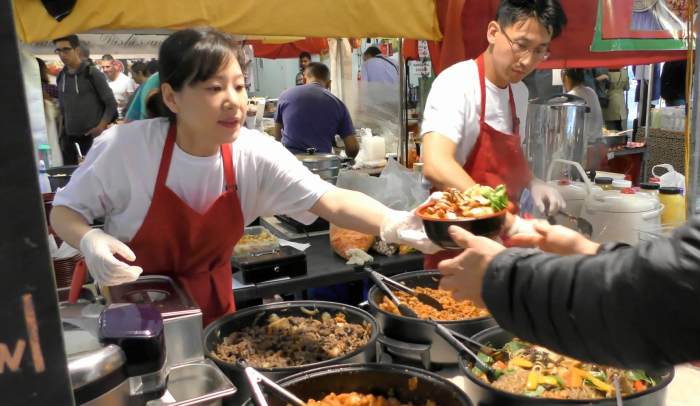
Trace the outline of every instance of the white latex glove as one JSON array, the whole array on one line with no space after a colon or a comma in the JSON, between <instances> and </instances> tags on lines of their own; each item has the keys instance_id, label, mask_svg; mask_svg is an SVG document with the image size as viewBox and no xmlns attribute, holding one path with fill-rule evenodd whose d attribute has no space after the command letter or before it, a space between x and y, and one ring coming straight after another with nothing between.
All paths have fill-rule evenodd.
<instances>
[{"instance_id":1,"label":"white latex glove","mask_svg":"<svg viewBox=\"0 0 700 406\"><path fill-rule=\"evenodd\" d=\"M430 241L424 230L422 220L412 212L393 210L389 209L386 214L380 228L380 238L388 243L399 244L404 244L427 254L434 254L442 249Z\"/></svg>"},{"instance_id":2,"label":"white latex glove","mask_svg":"<svg viewBox=\"0 0 700 406\"><path fill-rule=\"evenodd\" d=\"M565 201L557 189L552 187L541 181L537 180L533 180L530 185L530 189L535 205L540 212L545 215L551 215L555 214L560 210L566 207ZM544 203L548 201L548 205Z\"/></svg>"},{"instance_id":3,"label":"white latex glove","mask_svg":"<svg viewBox=\"0 0 700 406\"><path fill-rule=\"evenodd\" d=\"M543 220L531 219L533 220L524 219L519 216L515 216L513 223L507 231L507 236L511 237L517 234L530 235L539 235L534 226L539 222L547 223Z\"/></svg>"},{"instance_id":4,"label":"white latex glove","mask_svg":"<svg viewBox=\"0 0 700 406\"><path fill-rule=\"evenodd\" d=\"M135 281L142 272L142 268L137 266L131 266L117 259L113 254L118 254L128 261L134 261L136 258L132 250L124 243L98 229L92 229L83 236L80 241L80 250L84 257L89 271L92 276L97 283L102 286L111 286L125 283Z\"/></svg>"}]
</instances>

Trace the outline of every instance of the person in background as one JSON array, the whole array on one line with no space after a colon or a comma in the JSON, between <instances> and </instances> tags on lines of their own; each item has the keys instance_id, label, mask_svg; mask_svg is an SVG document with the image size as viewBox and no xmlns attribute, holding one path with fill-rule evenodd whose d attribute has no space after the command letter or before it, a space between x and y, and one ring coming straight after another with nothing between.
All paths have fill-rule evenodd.
<instances>
[{"instance_id":1,"label":"person in background","mask_svg":"<svg viewBox=\"0 0 700 406\"><path fill-rule=\"evenodd\" d=\"M102 133L117 114L117 103L104 75L96 68L80 58L77 49L80 44L77 34L53 40L56 52L65 66L56 79L59 93L59 102L63 124L60 138L62 151L65 165L78 165L78 152L74 144L78 144L82 155L86 154L92 145L93 139Z\"/></svg>"},{"instance_id":2,"label":"person in background","mask_svg":"<svg viewBox=\"0 0 700 406\"><path fill-rule=\"evenodd\" d=\"M566 204L561 195L546 183L533 177L521 147L527 113L528 90L521 80L537 68L538 64L548 58L550 42L560 34L566 23L566 16L558 0L539 0L529 1L501 0L495 20L488 24L486 35L489 46L476 60L463 61L444 70L434 81L427 100L423 120L421 158L424 163L424 174L435 189L443 191L452 188L465 190L476 184L491 186L505 185L511 202L517 206L527 189L540 213L555 213ZM514 234L532 227L532 223L508 212L506 216L505 234ZM455 251L442 251L439 255L425 256L424 269L435 269L439 260L456 255Z\"/></svg>"},{"instance_id":3,"label":"person in background","mask_svg":"<svg viewBox=\"0 0 700 406\"><path fill-rule=\"evenodd\" d=\"M339 135L345 144L345 150L348 157L354 158L359 151L359 144L355 136L355 130L348 110L344 103L329 91L331 81L329 68L322 63L312 62L307 65L305 72L305 85L294 87L287 90L280 95L275 119L275 138L294 154L306 153L307 149L312 148L321 153L332 153L335 134Z\"/></svg>"},{"instance_id":4,"label":"person in background","mask_svg":"<svg viewBox=\"0 0 700 406\"><path fill-rule=\"evenodd\" d=\"M361 80L369 82L377 82L393 84L397 84L399 80L399 71L397 65L389 59L383 56L380 49L375 46L370 46L363 52L363 61L361 69Z\"/></svg>"},{"instance_id":5,"label":"person in background","mask_svg":"<svg viewBox=\"0 0 700 406\"><path fill-rule=\"evenodd\" d=\"M142 274L164 274L176 279L202 309L204 326L235 309L230 258L234 247L244 233L244 227L259 217L285 213L308 223L319 216L339 226L378 236L388 243L407 244L424 251L433 251L436 247L425 235L420 218L409 212L392 210L362 193L338 188L312 173L280 144L256 131L243 128L247 105L247 93L235 43L230 36L216 31L187 29L173 33L162 43L159 52L161 86L155 98L166 116L113 126L100 140L72 176L69 183L56 194L51 213L51 225L60 237L83 254L88 270L100 286L112 286L134 281ZM90 222L99 217L105 218L104 228L90 228Z\"/></svg>"},{"instance_id":6,"label":"person in background","mask_svg":"<svg viewBox=\"0 0 700 406\"><path fill-rule=\"evenodd\" d=\"M77 49L78 54L81 60L85 61L89 64L94 66L94 63L90 57L90 51L89 47L86 42L82 41L81 41Z\"/></svg>"},{"instance_id":7,"label":"person in background","mask_svg":"<svg viewBox=\"0 0 700 406\"><path fill-rule=\"evenodd\" d=\"M608 69L609 80L608 97L609 102L607 107L603 108L603 117L605 122L605 126L608 130L621 131L626 127L628 111L627 108L627 102L625 92L629 90L629 78L626 66L618 69Z\"/></svg>"},{"instance_id":8,"label":"person in background","mask_svg":"<svg viewBox=\"0 0 700 406\"><path fill-rule=\"evenodd\" d=\"M609 101L607 92L610 78L608 69L604 68L596 68L592 69L583 69L584 73L584 85L594 90L598 98L601 108L605 108L609 103Z\"/></svg>"},{"instance_id":9,"label":"person in background","mask_svg":"<svg viewBox=\"0 0 700 406\"><path fill-rule=\"evenodd\" d=\"M311 61L311 57L310 53L306 52L302 52L299 56L299 72L296 74L295 81L296 86L304 85L306 83L305 80L304 72L307 66Z\"/></svg>"},{"instance_id":10,"label":"person in background","mask_svg":"<svg viewBox=\"0 0 700 406\"><path fill-rule=\"evenodd\" d=\"M149 112L148 106L152 96L157 93L157 91L160 85L159 73L156 71L155 73L151 74L145 82L139 87L134 95L131 103L128 107L125 119L127 122L141 120L152 117L152 116ZM158 109L155 106L154 109Z\"/></svg>"},{"instance_id":11,"label":"person in background","mask_svg":"<svg viewBox=\"0 0 700 406\"><path fill-rule=\"evenodd\" d=\"M636 247L615 243L598 244L565 227L540 224L536 227L539 235L513 237L521 244L542 249L507 248L492 240L475 236L460 228L450 227L450 235L464 250L458 257L441 263L438 268L443 275L440 287L451 291L455 299L481 298L499 325L520 338L584 361L629 368L652 368L666 367L700 359L700 227L700 217L696 216L683 226L674 231L671 237L640 242Z\"/></svg>"},{"instance_id":12,"label":"person in background","mask_svg":"<svg viewBox=\"0 0 700 406\"><path fill-rule=\"evenodd\" d=\"M564 88L567 93L583 98L591 111L585 113L584 126L584 130L588 141L592 141L602 137L603 121L603 115L598 96L594 90L584 84L585 73L583 69L566 69L562 71L562 80Z\"/></svg>"},{"instance_id":13,"label":"person in background","mask_svg":"<svg viewBox=\"0 0 700 406\"><path fill-rule=\"evenodd\" d=\"M150 75L147 68L147 63L140 61L134 63L131 67L132 77L135 82L140 86L147 80Z\"/></svg>"},{"instance_id":14,"label":"person in background","mask_svg":"<svg viewBox=\"0 0 700 406\"><path fill-rule=\"evenodd\" d=\"M126 113L126 108L131 96L136 90L137 86L136 82L120 71L117 66L115 59L110 54L104 54L100 62L100 65L104 74L107 76L109 86L112 90L118 105L118 113L119 119L123 119Z\"/></svg>"},{"instance_id":15,"label":"person in background","mask_svg":"<svg viewBox=\"0 0 700 406\"><path fill-rule=\"evenodd\" d=\"M686 105L686 97L685 92L686 86L686 74L687 60L682 60L680 61L676 61L666 62L663 66L661 77L661 96L665 101L667 106L682 106Z\"/></svg>"},{"instance_id":16,"label":"person in background","mask_svg":"<svg viewBox=\"0 0 700 406\"><path fill-rule=\"evenodd\" d=\"M39 67L40 76L42 87L44 94L44 98L54 102L56 102L58 98L58 89L56 85L50 83L47 66L44 60L40 58L36 58L37 63Z\"/></svg>"}]
</instances>

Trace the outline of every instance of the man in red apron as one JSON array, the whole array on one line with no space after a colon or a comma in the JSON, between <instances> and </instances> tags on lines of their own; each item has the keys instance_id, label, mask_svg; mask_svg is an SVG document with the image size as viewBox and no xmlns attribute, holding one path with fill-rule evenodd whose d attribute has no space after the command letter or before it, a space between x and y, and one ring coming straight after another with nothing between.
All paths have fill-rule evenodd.
<instances>
[{"instance_id":1,"label":"man in red apron","mask_svg":"<svg viewBox=\"0 0 700 406\"><path fill-rule=\"evenodd\" d=\"M166 185L176 137L176 127L171 124L162 154L152 200L144 221L135 236L127 245L133 252L117 252L130 261L136 258L130 270L137 273L141 267L144 274L155 274L171 276L192 296L203 312L203 322L205 326L219 317L235 310L230 259L234 247L243 234L244 222L239 199L236 192L236 179L232 163L231 144L222 144L221 149L226 186L225 191L201 214L195 211ZM83 263L74 274L71 293L77 292L85 279L86 269ZM89 233L102 233L99 229Z\"/></svg>"},{"instance_id":2,"label":"man in red apron","mask_svg":"<svg viewBox=\"0 0 700 406\"><path fill-rule=\"evenodd\" d=\"M542 211L546 204L553 213L565 204L556 190L533 178L521 148L521 117L526 116L528 93L522 79L534 70L540 62L548 59L550 40L559 35L567 20L558 0L533 0L529 1L501 0L496 20L488 24L487 35L489 48L475 60L461 62L446 69L435 80L426 104L422 129L423 136L422 155L425 175L437 191L453 187L463 191L476 183L491 186L506 185L510 201L517 205L524 189L529 188L535 202ZM506 221L507 235L531 228L524 220L509 214ZM425 269L435 269L439 261L456 255L460 251L444 251L434 255L426 255Z\"/></svg>"}]
</instances>

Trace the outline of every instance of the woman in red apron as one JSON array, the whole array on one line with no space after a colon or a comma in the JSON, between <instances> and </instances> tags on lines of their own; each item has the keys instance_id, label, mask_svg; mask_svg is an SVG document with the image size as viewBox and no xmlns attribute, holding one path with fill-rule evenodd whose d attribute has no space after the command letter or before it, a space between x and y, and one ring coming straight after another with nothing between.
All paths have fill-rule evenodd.
<instances>
[{"instance_id":1,"label":"woman in red apron","mask_svg":"<svg viewBox=\"0 0 700 406\"><path fill-rule=\"evenodd\" d=\"M481 96L480 131L476 142L469 157L463 167L464 171L469 174L476 183L493 187L505 183L510 202L517 202L522 192L530 183L532 179L530 170L521 148L521 140L519 134L519 120L516 114L515 103L511 87L509 85L509 103L511 115L513 134L509 134L498 131L486 123L486 94L484 66L484 58L482 54L477 60ZM425 269L436 269L439 262L444 259L452 258L459 254L462 250L445 250L433 255L425 255L424 265Z\"/></svg>"},{"instance_id":2,"label":"woman in red apron","mask_svg":"<svg viewBox=\"0 0 700 406\"><path fill-rule=\"evenodd\" d=\"M98 284L108 286L134 281L141 273L167 275L179 282L202 309L205 325L235 309L230 259L235 245L241 237L246 220L268 214L310 212L342 227L380 236L387 242L406 244L423 251L435 252L436 248L423 233L421 220L411 213L391 210L363 194L334 187L314 175L278 143L246 129L243 140L241 125L246 116L247 97L243 75L230 37L214 31L183 30L173 34L162 44L159 57L161 88L155 103L155 115L165 117L113 127L103 135L66 187L57 193L51 219L52 227L62 239L82 251L90 273ZM105 230L115 233L119 238L88 225L96 217L105 217ZM74 274L73 293L77 292L85 277L85 267ZM237 180L235 168L247 175Z\"/></svg>"}]
</instances>

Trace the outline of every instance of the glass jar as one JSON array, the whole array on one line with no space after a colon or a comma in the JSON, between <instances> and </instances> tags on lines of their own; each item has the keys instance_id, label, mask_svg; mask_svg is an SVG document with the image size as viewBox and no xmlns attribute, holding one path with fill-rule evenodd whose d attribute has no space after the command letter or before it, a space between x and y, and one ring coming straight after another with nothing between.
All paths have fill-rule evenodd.
<instances>
[{"instance_id":1,"label":"glass jar","mask_svg":"<svg viewBox=\"0 0 700 406\"><path fill-rule=\"evenodd\" d=\"M686 209L685 198L681 194L680 188L674 187L662 187L659 191L659 202L665 206L661 214L661 224L680 224L686 222Z\"/></svg>"},{"instance_id":2,"label":"glass jar","mask_svg":"<svg viewBox=\"0 0 700 406\"><path fill-rule=\"evenodd\" d=\"M595 185L599 187L604 191L612 190L612 187L613 179L609 177L596 177L594 181Z\"/></svg>"}]
</instances>

